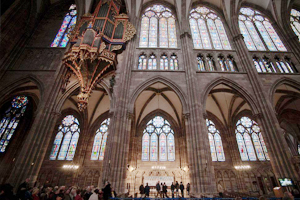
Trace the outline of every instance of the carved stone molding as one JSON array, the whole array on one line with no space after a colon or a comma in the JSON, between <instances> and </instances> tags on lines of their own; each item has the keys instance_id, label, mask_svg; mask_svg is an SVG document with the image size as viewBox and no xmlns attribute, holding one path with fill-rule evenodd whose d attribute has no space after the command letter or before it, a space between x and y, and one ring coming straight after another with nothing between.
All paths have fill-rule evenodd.
<instances>
[{"instance_id":1,"label":"carved stone molding","mask_svg":"<svg viewBox=\"0 0 300 200\"><path fill-rule=\"evenodd\" d=\"M243 41L244 38L242 34L239 34L233 37L233 41L237 41L242 39Z\"/></svg>"},{"instance_id":2,"label":"carved stone molding","mask_svg":"<svg viewBox=\"0 0 300 200\"><path fill-rule=\"evenodd\" d=\"M192 38L190 33L188 32L183 32L180 36L180 38L189 37L187 38Z\"/></svg>"},{"instance_id":3,"label":"carved stone molding","mask_svg":"<svg viewBox=\"0 0 300 200\"><path fill-rule=\"evenodd\" d=\"M128 118L131 120L135 119L134 118L134 113L127 111L126 116Z\"/></svg>"},{"instance_id":4,"label":"carved stone molding","mask_svg":"<svg viewBox=\"0 0 300 200\"><path fill-rule=\"evenodd\" d=\"M187 113L183 114L184 119L188 120L190 117L190 113Z\"/></svg>"}]
</instances>

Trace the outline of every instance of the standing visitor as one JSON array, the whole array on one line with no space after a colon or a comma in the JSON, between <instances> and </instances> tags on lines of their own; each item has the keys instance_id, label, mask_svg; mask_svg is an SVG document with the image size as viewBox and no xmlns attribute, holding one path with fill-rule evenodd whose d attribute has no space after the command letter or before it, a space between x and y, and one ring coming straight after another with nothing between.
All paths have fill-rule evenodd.
<instances>
[{"instance_id":1,"label":"standing visitor","mask_svg":"<svg viewBox=\"0 0 300 200\"><path fill-rule=\"evenodd\" d=\"M145 189L142 183L139 188L140 193L141 197L142 198L143 198L145 193Z\"/></svg>"},{"instance_id":2,"label":"standing visitor","mask_svg":"<svg viewBox=\"0 0 300 200\"><path fill-rule=\"evenodd\" d=\"M102 189L103 193L103 196L104 200L108 200L111 196L111 190L112 192L111 187L111 186L109 182L108 181L104 189Z\"/></svg>"},{"instance_id":3,"label":"standing visitor","mask_svg":"<svg viewBox=\"0 0 300 200\"><path fill-rule=\"evenodd\" d=\"M76 192L77 195L75 196L74 200L83 200L83 198L81 196L81 190L78 189Z\"/></svg>"},{"instance_id":4,"label":"standing visitor","mask_svg":"<svg viewBox=\"0 0 300 200\"><path fill-rule=\"evenodd\" d=\"M25 199L25 194L29 189L29 183L30 179L28 177L24 182L20 184L17 190L17 197L22 200Z\"/></svg>"},{"instance_id":5,"label":"standing visitor","mask_svg":"<svg viewBox=\"0 0 300 200\"><path fill-rule=\"evenodd\" d=\"M177 180L175 184L176 193L176 197L179 197L179 185Z\"/></svg>"},{"instance_id":6,"label":"standing visitor","mask_svg":"<svg viewBox=\"0 0 300 200\"><path fill-rule=\"evenodd\" d=\"M96 188L90 197L89 200L99 200L98 196L99 190L97 189Z\"/></svg>"},{"instance_id":7,"label":"standing visitor","mask_svg":"<svg viewBox=\"0 0 300 200\"><path fill-rule=\"evenodd\" d=\"M160 190L160 185L158 181L156 185L156 190L157 192L156 197L158 197Z\"/></svg>"},{"instance_id":8,"label":"standing visitor","mask_svg":"<svg viewBox=\"0 0 300 200\"><path fill-rule=\"evenodd\" d=\"M32 196L32 200L40 200L39 195L38 197L39 189L35 187L34 189L33 187Z\"/></svg>"},{"instance_id":9,"label":"standing visitor","mask_svg":"<svg viewBox=\"0 0 300 200\"><path fill-rule=\"evenodd\" d=\"M160 198L162 198L163 194L163 183L161 183L160 188Z\"/></svg>"},{"instance_id":10,"label":"standing visitor","mask_svg":"<svg viewBox=\"0 0 300 200\"><path fill-rule=\"evenodd\" d=\"M184 186L182 182L180 184L181 196L184 197Z\"/></svg>"},{"instance_id":11,"label":"standing visitor","mask_svg":"<svg viewBox=\"0 0 300 200\"><path fill-rule=\"evenodd\" d=\"M90 186L88 186L85 194L84 195L83 199L85 200L89 200L90 196L92 195L92 191Z\"/></svg>"},{"instance_id":12,"label":"standing visitor","mask_svg":"<svg viewBox=\"0 0 300 200\"><path fill-rule=\"evenodd\" d=\"M150 186L149 188L148 183L146 183L145 190L145 197L149 197L150 190Z\"/></svg>"},{"instance_id":13,"label":"standing visitor","mask_svg":"<svg viewBox=\"0 0 300 200\"><path fill-rule=\"evenodd\" d=\"M164 197L169 198L167 195L167 187L165 182L164 181L163 188L163 198L166 198Z\"/></svg>"},{"instance_id":14,"label":"standing visitor","mask_svg":"<svg viewBox=\"0 0 300 200\"><path fill-rule=\"evenodd\" d=\"M188 195L190 195L189 191L190 193L190 183L188 183L187 186L186 190L187 190Z\"/></svg>"},{"instance_id":15,"label":"standing visitor","mask_svg":"<svg viewBox=\"0 0 300 200\"><path fill-rule=\"evenodd\" d=\"M173 182L172 182L171 186L172 198L174 198L174 194L175 186Z\"/></svg>"}]
</instances>

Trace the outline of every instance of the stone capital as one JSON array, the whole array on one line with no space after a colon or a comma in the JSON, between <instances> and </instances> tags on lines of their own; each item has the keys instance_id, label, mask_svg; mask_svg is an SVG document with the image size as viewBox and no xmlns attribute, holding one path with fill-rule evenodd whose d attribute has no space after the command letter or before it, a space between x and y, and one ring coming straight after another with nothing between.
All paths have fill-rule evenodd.
<instances>
[{"instance_id":1,"label":"stone capital","mask_svg":"<svg viewBox=\"0 0 300 200\"><path fill-rule=\"evenodd\" d=\"M242 39L243 41L244 38L242 34L239 34L233 37L233 41L237 41Z\"/></svg>"},{"instance_id":2,"label":"stone capital","mask_svg":"<svg viewBox=\"0 0 300 200\"><path fill-rule=\"evenodd\" d=\"M184 119L188 120L190 117L190 113L184 113L183 115Z\"/></svg>"},{"instance_id":3,"label":"stone capital","mask_svg":"<svg viewBox=\"0 0 300 200\"><path fill-rule=\"evenodd\" d=\"M191 38L191 36L189 32L186 31L184 32L181 34L180 33L180 38L182 38L186 37Z\"/></svg>"}]
</instances>

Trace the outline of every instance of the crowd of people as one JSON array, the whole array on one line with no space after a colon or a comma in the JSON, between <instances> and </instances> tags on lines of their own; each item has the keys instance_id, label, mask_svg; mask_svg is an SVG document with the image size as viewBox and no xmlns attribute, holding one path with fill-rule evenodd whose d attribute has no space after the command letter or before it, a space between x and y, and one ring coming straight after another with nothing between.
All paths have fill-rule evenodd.
<instances>
[{"instance_id":1,"label":"crowd of people","mask_svg":"<svg viewBox=\"0 0 300 200\"><path fill-rule=\"evenodd\" d=\"M9 184L4 184L0 186L0 200L107 200L112 197L116 197L117 195L115 191L111 187L110 183L108 181L103 189L94 188L94 186L89 186L84 189L79 188L74 186L70 187L63 186L57 187L59 186L51 186L47 181L43 186L37 187L30 187L29 180L30 179L26 179L17 189L16 195L13 191L14 187Z\"/></svg>"},{"instance_id":2,"label":"crowd of people","mask_svg":"<svg viewBox=\"0 0 300 200\"><path fill-rule=\"evenodd\" d=\"M178 183L178 181L174 184L173 181L170 187L172 195L172 198L177 198L181 197L184 198L184 190L185 188L182 182ZM168 187L165 182L163 183L157 182L156 187L155 185L156 193L155 197L158 198L158 197L163 198L169 198L168 193ZM140 195L142 198L145 197L149 197L150 193L150 188L148 184L147 182L145 188L143 184L140 185L139 189ZM186 187L187 194L189 195L190 189L190 183L188 183ZM180 189L180 193L179 195L179 191Z\"/></svg>"}]
</instances>

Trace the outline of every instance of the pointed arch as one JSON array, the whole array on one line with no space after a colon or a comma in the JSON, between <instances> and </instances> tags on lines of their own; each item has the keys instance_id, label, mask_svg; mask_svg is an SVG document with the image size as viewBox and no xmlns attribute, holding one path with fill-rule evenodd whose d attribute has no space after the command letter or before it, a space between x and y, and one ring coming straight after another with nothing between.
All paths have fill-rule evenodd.
<instances>
[{"instance_id":1,"label":"pointed arch","mask_svg":"<svg viewBox=\"0 0 300 200\"><path fill-rule=\"evenodd\" d=\"M162 83L169 87L176 93L180 100L182 105L183 111L183 113L186 113L187 109L187 100L186 95L178 85L172 81L162 76L158 75L159 76L155 76L147 80L143 83L141 84L135 89L130 98L128 110L132 113L134 112L134 105L136 100L141 93L148 87L153 84L158 83Z\"/></svg>"},{"instance_id":2,"label":"pointed arch","mask_svg":"<svg viewBox=\"0 0 300 200\"><path fill-rule=\"evenodd\" d=\"M256 105L257 105L255 100L254 99L245 88L244 88L237 83L227 78L221 77L219 78L217 78L210 83L205 87L206 89L203 94L201 102L203 106L203 108L206 108L206 100L209 94L213 88L220 84L223 84L233 89L234 90L249 103L250 106L252 111L254 114L258 114L259 112L259 110Z\"/></svg>"}]
</instances>

